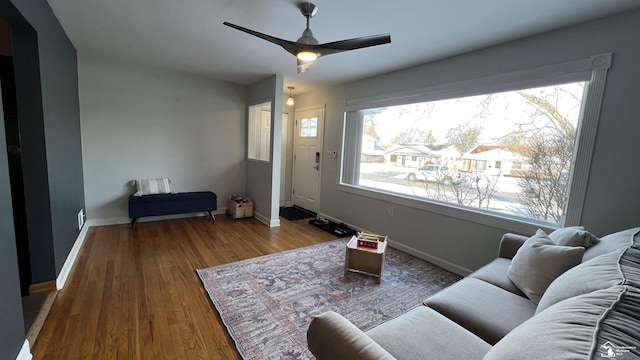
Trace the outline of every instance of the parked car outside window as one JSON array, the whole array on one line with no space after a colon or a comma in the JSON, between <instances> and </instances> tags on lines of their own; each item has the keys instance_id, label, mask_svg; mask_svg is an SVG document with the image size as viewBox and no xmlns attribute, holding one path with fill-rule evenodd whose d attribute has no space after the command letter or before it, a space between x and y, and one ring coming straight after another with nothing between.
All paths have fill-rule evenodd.
<instances>
[{"instance_id":1,"label":"parked car outside window","mask_svg":"<svg viewBox=\"0 0 640 360\"><path fill-rule=\"evenodd\" d=\"M422 181L435 182L447 184L456 183L461 180L461 175L458 171L450 170L447 166L437 165L424 165L415 170L412 170L407 173L407 179L411 181L415 181L417 180Z\"/></svg>"}]
</instances>

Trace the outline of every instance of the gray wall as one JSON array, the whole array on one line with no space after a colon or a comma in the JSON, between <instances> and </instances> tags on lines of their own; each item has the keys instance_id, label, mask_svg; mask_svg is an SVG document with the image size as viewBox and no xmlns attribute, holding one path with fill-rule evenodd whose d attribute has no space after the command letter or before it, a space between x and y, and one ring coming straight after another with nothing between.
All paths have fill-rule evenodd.
<instances>
[{"instance_id":1,"label":"gray wall","mask_svg":"<svg viewBox=\"0 0 640 360\"><path fill-rule=\"evenodd\" d=\"M341 149L343 110L339 102L345 99L354 99L454 82L584 58L603 52L614 52L613 63L608 76L581 223L594 233L600 235L640 225L640 210L632 203L640 197L640 188L637 184L639 173L636 164L639 151L637 137L640 132L640 103L636 100L640 91L640 71L636 68L640 61L640 48L636 34L640 34L640 10L575 26L444 60L311 93L296 99L297 108L327 103L324 145L325 151ZM339 160L323 160L321 200L321 212L359 227L388 235L400 246L462 272L475 269L495 257L499 240L503 232L533 233L535 226L509 221L499 221L489 226L484 215L449 216L435 206L432 212L392 203L392 198L377 199L338 190ZM394 217L387 216L387 208L394 205Z\"/></svg>"},{"instance_id":2,"label":"gray wall","mask_svg":"<svg viewBox=\"0 0 640 360\"><path fill-rule=\"evenodd\" d=\"M280 179L282 124L282 99L283 79L282 75L273 75L266 79L251 85L249 89L248 104L249 106L271 101L271 128L272 132L270 162L247 160L247 195L253 199L256 215L263 221L279 225Z\"/></svg>"},{"instance_id":3,"label":"gray wall","mask_svg":"<svg viewBox=\"0 0 640 360\"><path fill-rule=\"evenodd\" d=\"M170 177L172 191L178 192L211 190L218 195L218 207L225 207L229 195L245 193L245 168L246 106L247 87L203 78L184 73L153 68L143 65L118 61L80 51L79 55L80 101L87 218L109 222L128 221L128 196L136 190L130 185L130 180L163 177Z\"/></svg>"}]
</instances>

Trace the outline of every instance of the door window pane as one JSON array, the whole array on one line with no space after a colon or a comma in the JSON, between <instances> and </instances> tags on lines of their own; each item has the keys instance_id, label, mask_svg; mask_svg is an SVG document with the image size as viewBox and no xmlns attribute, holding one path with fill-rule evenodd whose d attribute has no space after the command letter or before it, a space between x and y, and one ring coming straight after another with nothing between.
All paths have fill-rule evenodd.
<instances>
[{"instance_id":1,"label":"door window pane","mask_svg":"<svg viewBox=\"0 0 640 360\"><path fill-rule=\"evenodd\" d=\"M312 117L310 118L305 118L301 119L300 132L300 137L317 137L318 125L318 118L316 117Z\"/></svg>"}]
</instances>

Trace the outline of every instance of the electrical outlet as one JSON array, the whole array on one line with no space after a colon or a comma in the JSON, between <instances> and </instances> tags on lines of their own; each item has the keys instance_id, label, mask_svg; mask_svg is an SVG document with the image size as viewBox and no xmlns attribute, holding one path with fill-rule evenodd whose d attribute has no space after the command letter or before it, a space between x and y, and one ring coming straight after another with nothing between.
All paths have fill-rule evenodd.
<instances>
[{"instance_id":1,"label":"electrical outlet","mask_svg":"<svg viewBox=\"0 0 640 360\"><path fill-rule=\"evenodd\" d=\"M392 217L394 216L394 208L390 206L389 208L388 206L388 215Z\"/></svg>"},{"instance_id":2,"label":"electrical outlet","mask_svg":"<svg viewBox=\"0 0 640 360\"><path fill-rule=\"evenodd\" d=\"M84 214L83 209L80 209L80 210L77 216L79 230L81 230L84 224Z\"/></svg>"}]
</instances>

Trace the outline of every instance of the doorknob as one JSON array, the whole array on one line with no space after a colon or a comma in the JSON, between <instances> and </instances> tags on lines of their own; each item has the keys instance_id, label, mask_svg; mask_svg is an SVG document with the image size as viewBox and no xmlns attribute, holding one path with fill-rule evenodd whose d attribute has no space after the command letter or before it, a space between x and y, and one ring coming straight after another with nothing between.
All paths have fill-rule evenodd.
<instances>
[{"instance_id":1,"label":"doorknob","mask_svg":"<svg viewBox=\"0 0 640 360\"><path fill-rule=\"evenodd\" d=\"M319 170L319 165L316 165L312 167L316 170Z\"/></svg>"}]
</instances>

